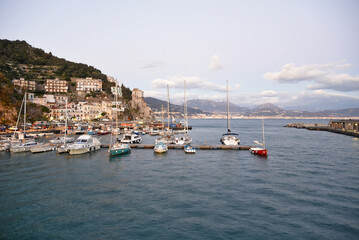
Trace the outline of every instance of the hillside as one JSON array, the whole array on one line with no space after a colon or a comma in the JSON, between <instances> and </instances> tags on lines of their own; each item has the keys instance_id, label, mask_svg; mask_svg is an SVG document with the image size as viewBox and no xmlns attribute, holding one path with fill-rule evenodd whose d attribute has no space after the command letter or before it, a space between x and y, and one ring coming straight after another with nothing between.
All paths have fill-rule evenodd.
<instances>
[{"instance_id":1,"label":"hillside","mask_svg":"<svg viewBox=\"0 0 359 240\"><path fill-rule=\"evenodd\" d=\"M52 79L56 77L70 81L71 77L85 78L88 77L97 78L102 80L102 89L110 95L112 83L108 82L106 75L96 68L80 63L76 63L60 58L53 56L51 52L47 53L43 50L38 48L34 48L25 41L20 41L0 40L0 70L5 76L9 80L21 78L25 78L27 80L34 80L41 84L45 82L45 79Z\"/></svg>"},{"instance_id":2,"label":"hillside","mask_svg":"<svg viewBox=\"0 0 359 240\"><path fill-rule=\"evenodd\" d=\"M146 96L145 101L152 110L152 112L160 112L163 104L164 111L166 111L167 107L167 102L154 98L151 97L147 97ZM170 102L170 111L172 112L176 112L183 113L184 111L183 106L179 105L171 104ZM204 114L205 112L199 109L188 107L188 115L200 114Z\"/></svg>"}]
</instances>

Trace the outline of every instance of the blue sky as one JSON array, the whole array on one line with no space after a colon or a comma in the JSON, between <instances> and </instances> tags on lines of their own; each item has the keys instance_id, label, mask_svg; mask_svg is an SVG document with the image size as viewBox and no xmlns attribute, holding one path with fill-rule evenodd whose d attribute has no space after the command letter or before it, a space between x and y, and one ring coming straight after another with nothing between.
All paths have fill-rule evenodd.
<instances>
[{"instance_id":1,"label":"blue sky","mask_svg":"<svg viewBox=\"0 0 359 240\"><path fill-rule=\"evenodd\" d=\"M11 1L0 0L0 39L23 40L54 55L71 61L89 64L116 78L130 88L137 87L145 91L145 95L165 99L166 95L165 85L170 84L171 100L179 102L183 100L183 79L188 81L188 99L200 98L204 99L225 100L225 83L228 79L230 86L230 100L240 106L252 106L269 102L287 109L325 109L359 107L359 1L323 1L316 0L308 1L172 1Z\"/></svg>"}]
</instances>

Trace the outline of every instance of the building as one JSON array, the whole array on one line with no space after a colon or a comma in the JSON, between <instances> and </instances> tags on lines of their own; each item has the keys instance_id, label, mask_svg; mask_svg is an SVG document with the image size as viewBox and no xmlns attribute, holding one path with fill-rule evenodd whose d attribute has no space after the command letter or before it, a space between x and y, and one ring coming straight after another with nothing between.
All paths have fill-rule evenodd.
<instances>
[{"instance_id":1,"label":"building","mask_svg":"<svg viewBox=\"0 0 359 240\"><path fill-rule=\"evenodd\" d=\"M122 97L122 91L121 86L117 86L117 92L118 96L117 94L118 97ZM116 87L111 87L111 93L114 95L116 95Z\"/></svg>"},{"instance_id":2,"label":"building","mask_svg":"<svg viewBox=\"0 0 359 240\"><path fill-rule=\"evenodd\" d=\"M15 86L19 86L23 89L30 91L35 91L36 87L36 82L34 81L25 80L24 78L19 78L21 79L16 79L12 80L12 82Z\"/></svg>"},{"instance_id":3,"label":"building","mask_svg":"<svg viewBox=\"0 0 359 240\"><path fill-rule=\"evenodd\" d=\"M138 118L139 117L141 119L149 119L151 116L151 108L147 106L147 105L144 100L144 92L141 90L137 88L134 88L132 91L132 99L131 104L132 108L137 109L139 114Z\"/></svg>"},{"instance_id":4,"label":"building","mask_svg":"<svg viewBox=\"0 0 359 240\"><path fill-rule=\"evenodd\" d=\"M337 130L348 131L359 132L359 119L354 120L350 119L348 120L330 120L329 125L330 128Z\"/></svg>"},{"instance_id":5,"label":"building","mask_svg":"<svg viewBox=\"0 0 359 240\"><path fill-rule=\"evenodd\" d=\"M89 78L76 78L70 79L75 82L76 82L76 91L79 93L89 93L92 91L102 91L102 81L99 79L94 79L87 77Z\"/></svg>"},{"instance_id":6,"label":"building","mask_svg":"<svg viewBox=\"0 0 359 240\"><path fill-rule=\"evenodd\" d=\"M63 93L67 93L68 91L68 82L65 80L61 80L58 78L54 79L47 79L45 85L45 90L46 92Z\"/></svg>"}]
</instances>

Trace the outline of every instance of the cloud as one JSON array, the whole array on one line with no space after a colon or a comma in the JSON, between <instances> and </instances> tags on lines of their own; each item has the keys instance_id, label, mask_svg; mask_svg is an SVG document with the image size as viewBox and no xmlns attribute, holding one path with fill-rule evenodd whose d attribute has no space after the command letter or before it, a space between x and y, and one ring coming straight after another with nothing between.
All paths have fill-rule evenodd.
<instances>
[{"instance_id":1,"label":"cloud","mask_svg":"<svg viewBox=\"0 0 359 240\"><path fill-rule=\"evenodd\" d=\"M280 83L294 83L306 81L315 83L307 86L307 89L317 90L322 89L330 89L343 92L354 91L359 91L359 76L351 76L347 74L343 73L336 73L335 71L344 69L350 67L352 65L343 61L333 63L325 64L313 64L309 65L297 66L293 63L287 64L282 67L281 71L277 72L268 72L262 76L266 79L276 81Z\"/></svg>"},{"instance_id":2,"label":"cloud","mask_svg":"<svg viewBox=\"0 0 359 240\"><path fill-rule=\"evenodd\" d=\"M183 89L184 87L184 80L186 80L186 85L188 90L195 89L201 89L215 91L223 92L226 91L226 86L209 82L198 77L173 76L175 77L170 77L166 79L159 79L161 78L156 79L151 82L153 88L159 89L160 88L166 88L167 84L170 88L174 88ZM232 88L229 89L232 90Z\"/></svg>"},{"instance_id":3,"label":"cloud","mask_svg":"<svg viewBox=\"0 0 359 240\"><path fill-rule=\"evenodd\" d=\"M216 71L222 69L222 66L219 60L219 56L217 55L213 55L210 60L210 64L209 69L212 70Z\"/></svg>"},{"instance_id":4,"label":"cloud","mask_svg":"<svg viewBox=\"0 0 359 240\"><path fill-rule=\"evenodd\" d=\"M253 106L266 103L270 103L275 104L282 108L287 109L294 109L301 110L299 109L313 110L320 109L324 110L329 109L334 109L355 107L359 106L359 97L355 96L352 96L340 93L332 93L321 90L294 92L277 92L272 90L268 90L260 93L242 93L236 96L232 96L232 100L235 100L238 105L243 106Z\"/></svg>"}]
</instances>

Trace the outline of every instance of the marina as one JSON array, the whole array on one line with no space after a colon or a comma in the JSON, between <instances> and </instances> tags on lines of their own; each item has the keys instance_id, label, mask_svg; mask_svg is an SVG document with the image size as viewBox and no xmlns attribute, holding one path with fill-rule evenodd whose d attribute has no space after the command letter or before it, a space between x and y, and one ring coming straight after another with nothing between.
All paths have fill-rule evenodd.
<instances>
[{"instance_id":1,"label":"marina","mask_svg":"<svg viewBox=\"0 0 359 240\"><path fill-rule=\"evenodd\" d=\"M266 147L271 151L267 158L251 154L250 151L197 149L196 154L186 154L181 146L167 145L174 148L162 154L155 154L153 148L155 136L143 135L143 144L131 144L131 153L110 157L107 148L79 155L59 154L53 151L35 154L28 152L18 153L0 152L0 187L1 191L0 206L2 233L5 239L39 238L43 237L73 239L77 238L96 239L140 239L150 235L152 239L239 239L356 239L359 233L356 225L347 223L349 218L353 223L359 221L357 210L359 196L358 157L359 141L355 138L323 131L305 132L283 126L296 120L265 120ZM227 125L225 120L191 120L193 146L220 146L218 139ZM261 120L231 120L231 126L240 136L242 147L262 138ZM101 136L102 147L110 141L110 135ZM264 225L272 231L263 230ZM326 124L326 120L316 122Z\"/></svg>"}]
</instances>

